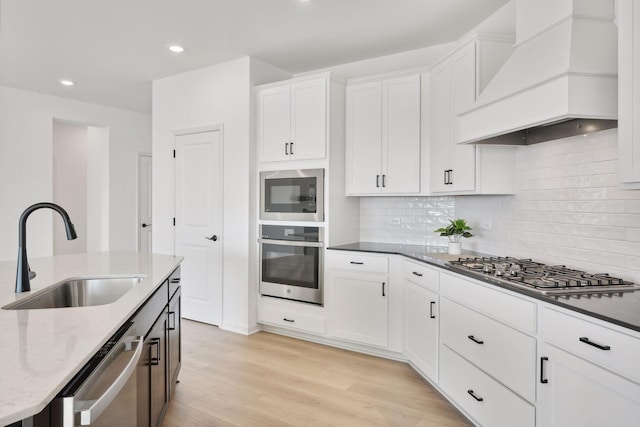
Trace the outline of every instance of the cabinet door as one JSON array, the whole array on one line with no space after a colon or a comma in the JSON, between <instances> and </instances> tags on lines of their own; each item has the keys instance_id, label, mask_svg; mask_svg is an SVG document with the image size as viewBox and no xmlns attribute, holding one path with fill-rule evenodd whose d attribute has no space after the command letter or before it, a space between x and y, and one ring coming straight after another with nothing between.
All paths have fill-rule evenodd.
<instances>
[{"instance_id":1,"label":"cabinet door","mask_svg":"<svg viewBox=\"0 0 640 427\"><path fill-rule=\"evenodd\" d=\"M261 154L260 160L264 162L288 160L289 156L289 145L291 141L291 88L288 84L282 86L265 89L259 92L258 97L258 105L257 134L258 144Z\"/></svg>"},{"instance_id":2,"label":"cabinet door","mask_svg":"<svg viewBox=\"0 0 640 427\"><path fill-rule=\"evenodd\" d=\"M168 377L169 383L169 396L173 395L173 389L177 381L177 377L181 366L181 291L179 288L172 298L169 305L169 310L167 322L168 334L168 353L169 373Z\"/></svg>"},{"instance_id":3,"label":"cabinet door","mask_svg":"<svg viewBox=\"0 0 640 427\"><path fill-rule=\"evenodd\" d=\"M574 426L589 427L612 426L621 427L638 425L640 418L640 385L621 377L583 359L549 344L544 343L541 354L548 359L542 361L540 379L548 382L539 384L538 391L539 396L538 425L548 427Z\"/></svg>"},{"instance_id":4,"label":"cabinet door","mask_svg":"<svg viewBox=\"0 0 640 427\"><path fill-rule=\"evenodd\" d=\"M476 43L471 43L451 57L451 86L452 90L451 97L451 122L452 127L450 145L451 143L451 173L448 191L475 191L476 159L476 147L472 145L463 145L457 144L459 127L457 114L471 107L476 98Z\"/></svg>"},{"instance_id":5,"label":"cabinet door","mask_svg":"<svg viewBox=\"0 0 640 427\"><path fill-rule=\"evenodd\" d=\"M149 361L150 369L150 426L161 426L163 417L168 400L167 379L167 367L166 358L167 354L166 343L167 343L166 332L167 313L166 306L162 313L150 331L147 339L150 345L150 357Z\"/></svg>"},{"instance_id":6,"label":"cabinet door","mask_svg":"<svg viewBox=\"0 0 640 427\"><path fill-rule=\"evenodd\" d=\"M405 307L406 312L405 339L406 353L410 361L432 380L437 382L438 331L438 295L435 293L410 282L406 282Z\"/></svg>"},{"instance_id":7,"label":"cabinet door","mask_svg":"<svg viewBox=\"0 0 640 427\"><path fill-rule=\"evenodd\" d=\"M451 72L449 61L446 61L433 69L431 73L431 94L430 105L431 116L430 161L430 183L432 192L445 192L449 190L446 180L447 171L451 169L450 153L451 149Z\"/></svg>"},{"instance_id":8,"label":"cabinet door","mask_svg":"<svg viewBox=\"0 0 640 427\"><path fill-rule=\"evenodd\" d=\"M391 193L416 193L420 191L420 75L412 75L398 78L383 80L382 86L382 192Z\"/></svg>"},{"instance_id":9,"label":"cabinet door","mask_svg":"<svg viewBox=\"0 0 640 427\"><path fill-rule=\"evenodd\" d=\"M388 275L361 274L344 271L334 271L331 275L330 308L330 333L332 337L340 338L360 343L384 347L388 347L389 297Z\"/></svg>"},{"instance_id":10,"label":"cabinet door","mask_svg":"<svg viewBox=\"0 0 640 427\"><path fill-rule=\"evenodd\" d=\"M346 194L379 194L381 189L382 111L382 85L381 81L377 81L347 86L346 139Z\"/></svg>"},{"instance_id":11,"label":"cabinet door","mask_svg":"<svg viewBox=\"0 0 640 427\"><path fill-rule=\"evenodd\" d=\"M630 0L620 0L618 4L617 18L619 30L618 48L619 74L618 78L619 86L618 94L619 98L619 125L618 129L619 137L620 181L627 184L633 184L631 188L637 188L640 184L640 55L638 51L640 47L640 3Z\"/></svg>"},{"instance_id":12,"label":"cabinet door","mask_svg":"<svg viewBox=\"0 0 640 427\"><path fill-rule=\"evenodd\" d=\"M291 143L289 150L291 160L320 159L324 158L326 153L327 99L327 83L325 78L296 83L291 86Z\"/></svg>"}]
</instances>

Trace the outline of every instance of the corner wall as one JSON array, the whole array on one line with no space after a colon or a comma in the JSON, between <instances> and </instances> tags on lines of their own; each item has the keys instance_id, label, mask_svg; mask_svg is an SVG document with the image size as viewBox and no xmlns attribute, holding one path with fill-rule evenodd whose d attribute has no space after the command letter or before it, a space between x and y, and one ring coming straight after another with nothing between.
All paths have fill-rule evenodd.
<instances>
[{"instance_id":1,"label":"corner wall","mask_svg":"<svg viewBox=\"0 0 640 427\"><path fill-rule=\"evenodd\" d=\"M223 156L224 167L223 186L223 239L223 319L221 327L238 332L248 333L249 325L248 301L249 265L250 179L252 167L250 148L251 137L250 84L250 59L246 57L240 59L153 81L153 112L152 124L153 154L153 252L169 254L174 254L174 229L172 223L174 212L174 167L172 155L175 132L221 124L224 126Z\"/></svg>"}]
</instances>

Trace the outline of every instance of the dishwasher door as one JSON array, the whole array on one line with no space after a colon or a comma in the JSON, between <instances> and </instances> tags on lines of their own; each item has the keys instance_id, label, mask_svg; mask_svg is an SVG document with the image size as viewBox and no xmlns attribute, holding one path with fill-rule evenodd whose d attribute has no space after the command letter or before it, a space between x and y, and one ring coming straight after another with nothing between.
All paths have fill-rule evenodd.
<instances>
[{"instance_id":1,"label":"dishwasher door","mask_svg":"<svg viewBox=\"0 0 640 427\"><path fill-rule=\"evenodd\" d=\"M131 334L134 330L132 325L127 330L119 332L120 338L112 338L96 355L100 360L70 395L61 396L55 399L52 405L52 426L59 427L93 426L100 427L135 427L137 423L137 380L136 369L143 350L143 338Z\"/></svg>"}]
</instances>

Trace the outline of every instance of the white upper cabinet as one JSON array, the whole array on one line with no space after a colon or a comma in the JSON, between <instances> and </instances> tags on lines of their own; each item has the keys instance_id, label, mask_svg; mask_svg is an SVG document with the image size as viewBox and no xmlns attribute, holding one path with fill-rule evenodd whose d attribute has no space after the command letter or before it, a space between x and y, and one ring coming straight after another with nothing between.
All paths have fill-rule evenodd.
<instances>
[{"instance_id":1,"label":"white upper cabinet","mask_svg":"<svg viewBox=\"0 0 640 427\"><path fill-rule=\"evenodd\" d=\"M619 121L618 125L619 143L619 159L620 179L624 187L633 188L640 188L640 52L640 4L631 0L618 0L618 8L617 21L619 29L618 48L618 79Z\"/></svg>"},{"instance_id":2,"label":"white upper cabinet","mask_svg":"<svg viewBox=\"0 0 640 427\"><path fill-rule=\"evenodd\" d=\"M261 162L296 160L323 159L326 154L327 110L327 81L325 77L301 81L258 90L257 123L257 136Z\"/></svg>"},{"instance_id":3,"label":"white upper cabinet","mask_svg":"<svg viewBox=\"0 0 640 427\"><path fill-rule=\"evenodd\" d=\"M449 56L433 67L431 71L430 163L429 167L431 192L436 193L467 194L508 194L515 192L515 153L518 147L464 145L458 144L458 114L472 106L477 96L510 53L511 44L501 40L486 40L475 37L465 42Z\"/></svg>"},{"instance_id":4,"label":"white upper cabinet","mask_svg":"<svg viewBox=\"0 0 640 427\"><path fill-rule=\"evenodd\" d=\"M411 194L420 192L420 74L348 84L347 88L346 171L346 193L350 195Z\"/></svg>"}]
</instances>

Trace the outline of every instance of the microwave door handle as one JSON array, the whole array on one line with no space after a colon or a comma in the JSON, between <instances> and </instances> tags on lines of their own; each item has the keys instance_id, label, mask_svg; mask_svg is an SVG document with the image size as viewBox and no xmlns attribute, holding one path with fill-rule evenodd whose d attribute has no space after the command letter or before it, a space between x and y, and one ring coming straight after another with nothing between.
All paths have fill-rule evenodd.
<instances>
[{"instance_id":1,"label":"microwave door handle","mask_svg":"<svg viewBox=\"0 0 640 427\"><path fill-rule=\"evenodd\" d=\"M136 349L128 363L115 380L99 398L91 403L91 407L79 411L80 415L80 425L90 425L95 422L116 397L136 370L139 361L143 351L143 337L138 336L129 341L131 343L137 343ZM127 348L129 347L128 341L126 342Z\"/></svg>"},{"instance_id":2,"label":"microwave door handle","mask_svg":"<svg viewBox=\"0 0 640 427\"><path fill-rule=\"evenodd\" d=\"M257 240L259 243L268 244L287 246L292 246L313 247L322 247L324 246L322 242L316 242L296 241L274 240L261 238Z\"/></svg>"}]
</instances>

